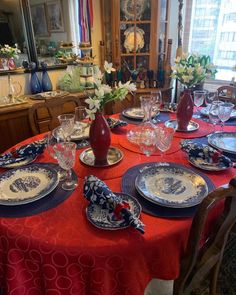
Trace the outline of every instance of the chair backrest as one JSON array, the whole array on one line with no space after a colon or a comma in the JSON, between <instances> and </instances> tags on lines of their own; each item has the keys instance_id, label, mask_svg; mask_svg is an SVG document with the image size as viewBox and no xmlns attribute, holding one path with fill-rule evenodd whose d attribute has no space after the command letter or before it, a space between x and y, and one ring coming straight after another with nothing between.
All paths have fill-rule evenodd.
<instances>
[{"instance_id":1,"label":"chair backrest","mask_svg":"<svg viewBox=\"0 0 236 295\"><path fill-rule=\"evenodd\" d=\"M202 201L193 219L185 254L182 260L179 278L174 281L174 295L190 295L192 291L198 287L200 283L204 281L206 278L210 278L210 295L216 294L216 287L219 270L223 254L228 237L229 234L232 228L236 223L236 177L230 181L228 188L219 188L212 192ZM224 199L224 210L218 217L213 226L209 230L208 228L209 233L206 233L205 227L208 214L213 207L219 202L223 202Z\"/></svg>"},{"instance_id":2,"label":"chair backrest","mask_svg":"<svg viewBox=\"0 0 236 295\"><path fill-rule=\"evenodd\" d=\"M28 116L29 121L33 135L52 130L60 124L57 118L60 114L70 113L74 112L75 107L81 105L81 98L74 96L67 96L65 97L60 97L47 99L43 102L37 103L35 104L29 109Z\"/></svg>"},{"instance_id":3,"label":"chair backrest","mask_svg":"<svg viewBox=\"0 0 236 295\"><path fill-rule=\"evenodd\" d=\"M220 100L229 101L235 104L236 106L236 87L228 85L224 85L226 86L222 86L217 89L218 95L220 99Z\"/></svg>"}]
</instances>

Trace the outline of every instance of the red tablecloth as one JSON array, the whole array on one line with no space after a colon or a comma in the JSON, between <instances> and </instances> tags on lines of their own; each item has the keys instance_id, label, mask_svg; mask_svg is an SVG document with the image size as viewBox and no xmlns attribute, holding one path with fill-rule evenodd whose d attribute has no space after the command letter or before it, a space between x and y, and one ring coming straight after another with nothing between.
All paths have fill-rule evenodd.
<instances>
[{"instance_id":1,"label":"red tablecloth","mask_svg":"<svg viewBox=\"0 0 236 295\"><path fill-rule=\"evenodd\" d=\"M92 173L105 180L108 186L115 191L120 191L121 176L128 168L140 163L151 161L160 161L160 156L147 157L124 149L124 159L120 164L106 169L86 167L79 162L78 158L81 151L77 152L77 162L75 166L75 170L79 177L79 186L68 199L55 208L34 216L22 218L0 218L0 288L4 288L6 294L16 295L57 294L104 295L143 294L145 286L151 278L156 277L163 279L175 279L179 272L179 263L185 247L192 218L182 219L167 219L155 217L142 213L141 218L145 224L146 231L143 236L132 228L114 231L108 231L97 229L87 221L85 211L87 203L82 194L83 176ZM205 172L217 186L224 184L235 175L235 170L231 169L217 173ZM185 153L180 150L165 156L164 160L189 166ZM119 138L125 135L117 133L112 135L113 145L119 146ZM42 162L52 161L46 151L42 156L38 157L37 161ZM24 143L37 139L43 136L38 136L25 141ZM225 127L226 131L236 127Z\"/></svg>"}]
</instances>

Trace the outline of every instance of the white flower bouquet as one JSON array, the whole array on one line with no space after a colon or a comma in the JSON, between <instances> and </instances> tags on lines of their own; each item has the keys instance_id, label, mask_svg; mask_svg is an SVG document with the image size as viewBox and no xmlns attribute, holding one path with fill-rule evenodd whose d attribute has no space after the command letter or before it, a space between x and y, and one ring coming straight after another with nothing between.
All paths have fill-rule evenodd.
<instances>
[{"instance_id":1,"label":"white flower bouquet","mask_svg":"<svg viewBox=\"0 0 236 295\"><path fill-rule=\"evenodd\" d=\"M215 73L217 72L215 66L210 62L210 58L209 56L201 55L194 54L190 55L183 54L182 57L179 57L175 59L175 64L172 68L173 73L172 71L171 77L178 80L181 84L185 85L187 88L191 88L192 86L203 82L207 78L214 77Z\"/></svg>"},{"instance_id":2,"label":"white flower bouquet","mask_svg":"<svg viewBox=\"0 0 236 295\"><path fill-rule=\"evenodd\" d=\"M20 57L17 55L21 53L21 52L18 48L16 43L15 46L16 47L12 47L6 44L4 46L0 45L0 56L6 58L16 58Z\"/></svg>"},{"instance_id":3,"label":"white flower bouquet","mask_svg":"<svg viewBox=\"0 0 236 295\"><path fill-rule=\"evenodd\" d=\"M95 89L94 94L84 101L88 104L88 108L86 108L87 116L89 118L92 120L96 119L95 118L95 113L100 110L102 110L105 105L106 104L113 101L117 100L121 100L125 99L125 98L128 93L136 90L136 88L135 84L131 83L129 81L124 84L123 85L120 81L116 87L112 88L108 85L103 83L103 75L100 70L95 74L93 76L94 85ZM112 68L112 63L107 63L109 62L105 61L104 66L105 72L109 74L113 71L116 70Z\"/></svg>"}]
</instances>

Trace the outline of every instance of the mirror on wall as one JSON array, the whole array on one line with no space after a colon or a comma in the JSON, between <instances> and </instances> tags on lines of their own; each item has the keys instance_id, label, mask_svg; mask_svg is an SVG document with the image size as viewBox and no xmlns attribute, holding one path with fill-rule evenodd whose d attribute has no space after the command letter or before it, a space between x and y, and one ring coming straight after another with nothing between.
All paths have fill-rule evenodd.
<instances>
[{"instance_id":1,"label":"mirror on wall","mask_svg":"<svg viewBox=\"0 0 236 295\"><path fill-rule=\"evenodd\" d=\"M69 15L69 0L29 0L30 10L32 22L35 45L39 64L43 61L47 63L49 67L50 66L61 64L64 62L61 57L66 50L71 51L73 46L72 45L70 30ZM65 46L66 43L69 46Z\"/></svg>"},{"instance_id":2,"label":"mirror on wall","mask_svg":"<svg viewBox=\"0 0 236 295\"><path fill-rule=\"evenodd\" d=\"M61 66L66 65L67 61L60 57L67 55L68 54L73 54L74 48L73 48L70 25L69 9L70 1L68 0L0 0L0 43L2 46L7 45L14 47L16 43L21 52L18 58L15 58L16 67L21 67L24 60L29 62L34 61L39 67L42 61L47 63L48 67ZM7 70L3 68L0 71L2 75Z\"/></svg>"},{"instance_id":3,"label":"mirror on wall","mask_svg":"<svg viewBox=\"0 0 236 295\"><path fill-rule=\"evenodd\" d=\"M0 42L1 46L10 45L8 46L15 47L15 43L21 52L18 54L18 58L15 58L15 62L17 67L21 66L23 60L29 60L28 53L28 45L26 35L24 28L21 6L19 0L1 0L0 3ZM1 68L2 72L5 68Z\"/></svg>"}]
</instances>

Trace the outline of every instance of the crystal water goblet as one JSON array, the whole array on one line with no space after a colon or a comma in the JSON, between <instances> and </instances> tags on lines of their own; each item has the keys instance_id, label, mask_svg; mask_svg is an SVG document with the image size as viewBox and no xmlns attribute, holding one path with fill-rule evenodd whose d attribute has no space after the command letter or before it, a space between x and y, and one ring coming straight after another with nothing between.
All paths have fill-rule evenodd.
<instances>
[{"instance_id":1,"label":"crystal water goblet","mask_svg":"<svg viewBox=\"0 0 236 295\"><path fill-rule=\"evenodd\" d=\"M64 143L59 143L54 147L56 154L57 159L59 164L61 168L65 170L67 174L66 180L62 183L62 189L67 190L73 190L77 187L78 183L77 181L72 179L72 169L75 163L76 151L76 144L72 142L62 142Z\"/></svg>"},{"instance_id":2,"label":"crystal water goblet","mask_svg":"<svg viewBox=\"0 0 236 295\"><path fill-rule=\"evenodd\" d=\"M62 133L65 142L66 141L70 141L70 135L73 133L74 129L75 115L73 114L63 114L58 116L58 120L59 120Z\"/></svg>"},{"instance_id":3,"label":"crystal water goblet","mask_svg":"<svg viewBox=\"0 0 236 295\"><path fill-rule=\"evenodd\" d=\"M157 129L157 148L160 150L161 154L161 159L163 160L165 152L170 149L172 142L175 131L175 129L173 128L163 126Z\"/></svg>"},{"instance_id":4,"label":"crystal water goblet","mask_svg":"<svg viewBox=\"0 0 236 295\"><path fill-rule=\"evenodd\" d=\"M214 128L214 133L216 130L216 123L217 125L220 121L219 114L219 108L222 103L223 102L217 101L213 101L209 109L209 119L212 124L213 124Z\"/></svg>"},{"instance_id":5,"label":"crystal water goblet","mask_svg":"<svg viewBox=\"0 0 236 295\"><path fill-rule=\"evenodd\" d=\"M229 102L222 102L219 107L219 111L218 115L220 120L222 124L221 123L222 130L223 132L225 123L230 117L234 106L235 105Z\"/></svg>"},{"instance_id":6,"label":"crystal water goblet","mask_svg":"<svg viewBox=\"0 0 236 295\"><path fill-rule=\"evenodd\" d=\"M63 141L64 140L60 137L59 136L55 137L55 134L59 134L52 131L47 134L46 140L47 144L46 143L48 153L52 158L58 161L55 149L55 147L58 143L62 143ZM66 174L65 170L60 167L58 163L57 173L58 173L59 180L62 181L66 179Z\"/></svg>"},{"instance_id":7,"label":"crystal water goblet","mask_svg":"<svg viewBox=\"0 0 236 295\"><path fill-rule=\"evenodd\" d=\"M204 90L197 90L193 92L194 102L194 104L197 108L197 114L193 116L195 117L193 118L199 118L202 116L198 115L199 109L199 108L203 103L205 99L206 95L206 91Z\"/></svg>"}]
</instances>

